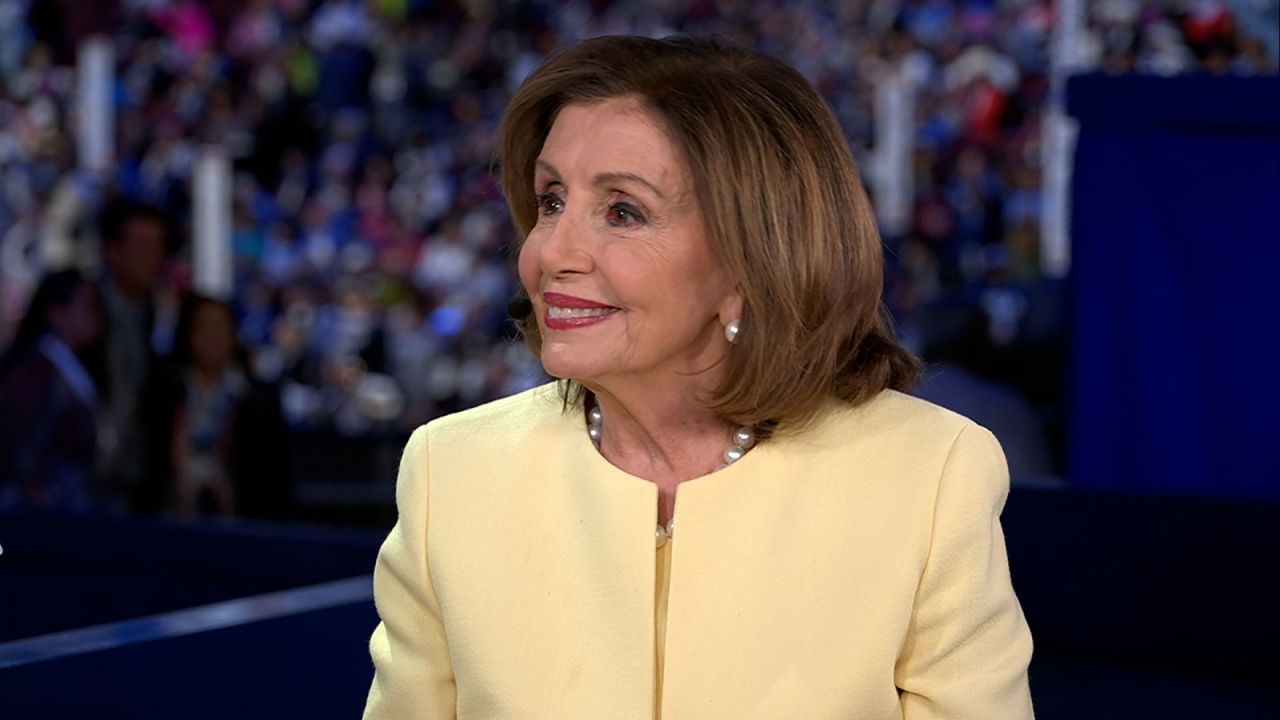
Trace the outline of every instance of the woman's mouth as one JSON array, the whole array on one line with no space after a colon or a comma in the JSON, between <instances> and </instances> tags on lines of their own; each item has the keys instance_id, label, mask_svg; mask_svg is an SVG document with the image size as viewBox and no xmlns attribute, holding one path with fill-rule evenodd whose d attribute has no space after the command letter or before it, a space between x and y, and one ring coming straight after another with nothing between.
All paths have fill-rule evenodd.
<instances>
[{"instance_id":1,"label":"woman's mouth","mask_svg":"<svg viewBox=\"0 0 1280 720\"><path fill-rule=\"evenodd\" d=\"M548 292L544 294L543 299L546 304L546 312L544 316L544 324L547 329L556 330L565 330L581 328L600 323L620 309L580 297Z\"/></svg>"},{"instance_id":2,"label":"woman's mouth","mask_svg":"<svg viewBox=\"0 0 1280 720\"><path fill-rule=\"evenodd\" d=\"M612 308L569 308L554 306L549 306L547 314L548 318L561 319L596 317L608 314L616 311Z\"/></svg>"}]
</instances>

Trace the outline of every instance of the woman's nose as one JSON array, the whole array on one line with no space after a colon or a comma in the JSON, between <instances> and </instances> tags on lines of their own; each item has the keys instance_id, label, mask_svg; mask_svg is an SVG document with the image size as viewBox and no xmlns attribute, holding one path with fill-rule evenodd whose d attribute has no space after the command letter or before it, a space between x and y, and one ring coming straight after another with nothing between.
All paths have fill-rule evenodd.
<instances>
[{"instance_id":1,"label":"woman's nose","mask_svg":"<svg viewBox=\"0 0 1280 720\"><path fill-rule=\"evenodd\" d=\"M585 219L577 217L572 211L565 211L560 215L544 240L540 249L540 259L544 273L555 275L590 272L593 267L593 259Z\"/></svg>"}]
</instances>

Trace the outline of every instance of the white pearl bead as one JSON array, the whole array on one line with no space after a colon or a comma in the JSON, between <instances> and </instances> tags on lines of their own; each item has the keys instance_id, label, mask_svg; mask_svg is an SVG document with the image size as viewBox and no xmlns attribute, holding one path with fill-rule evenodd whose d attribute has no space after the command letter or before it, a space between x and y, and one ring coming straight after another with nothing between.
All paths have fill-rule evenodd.
<instances>
[{"instance_id":1,"label":"white pearl bead","mask_svg":"<svg viewBox=\"0 0 1280 720\"><path fill-rule=\"evenodd\" d=\"M723 454L723 463L717 465L712 472L717 472L740 460L756 443L756 438L752 426L745 425L738 428L733 434L733 443ZM588 435L598 450L600 448L602 433L602 412L598 406L588 409ZM670 529L666 529L667 534L670 535Z\"/></svg>"},{"instance_id":2,"label":"white pearl bead","mask_svg":"<svg viewBox=\"0 0 1280 720\"><path fill-rule=\"evenodd\" d=\"M726 324L724 331L724 335L728 343L735 344L740 331L740 325L738 320L733 320Z\"/></svg>"},{"instance_id":3,"label":"white pearl bead","mask_svg":"<svg viewBox=\"0 0 1280 720\"><path fill-rule=\"evenodd\" d=\"M659 524L656 528L656 532L655 534L657 546L662 546L667 539L668 536L666 528Z\"/></svg>"}]
</instances>

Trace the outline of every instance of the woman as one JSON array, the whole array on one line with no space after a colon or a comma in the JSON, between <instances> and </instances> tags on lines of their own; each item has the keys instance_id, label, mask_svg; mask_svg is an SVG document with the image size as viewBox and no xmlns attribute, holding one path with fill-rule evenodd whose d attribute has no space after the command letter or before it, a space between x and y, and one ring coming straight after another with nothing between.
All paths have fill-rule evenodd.
<instances>
[{"instance_id":1,"label":"woman","mask_svg":"<svg viewBox=\"0 0 1280 720\"><path fill-rule=\"evenodd\" d=\"M11 345L0 366L0 507L26 505L77 511L97 510L110 502L94 475L97 444L97 390L78 354L95 341L101 330L102 321L93 286L76 270L64 270L48 274L39 284Z\"/></svg>"},{"instance_id":2,"label":"woman","mask_svg":"<svg viewBox=\"0 0 1280 720\"><path fill-rule=\"evenodd\" d=\"M1010 583L998 518L1007 490L1007 470L992 434L961 417L901 393L917 375L917 363L897 345L880 306L881 254L871 211L838 125L816 92L792 68L752 51L704 40L607 37L584 42L553 55L516 93L501 126L503 187L520 233L519 274L533 311L522 327L526 340L559 382L436 421L416 431L406 448L398 484L399 521L382 548L374 575L381 622L370 641L376 672L365 713L368 718L879 718L1019 719L1032 717L1026 674L1032 641Z\"/></svg>"},{"instance_id":3,"label":"woman","mask_svg":"<svg viewBox=\"0 0 1280 720\"><path fill-rule=\"evenodd\" d=\"M135 503L141 508L153 510L164 507L183 517L209 514L277 517L283 515L288 493L287 469L279 458L284 424L274 392L251 381L244 366L233 308L227 302L195 294L184 300L176 330L178 342L170 364L150 379L142 411L150 439L149 482Z\"/></svg>"}]
</instances>

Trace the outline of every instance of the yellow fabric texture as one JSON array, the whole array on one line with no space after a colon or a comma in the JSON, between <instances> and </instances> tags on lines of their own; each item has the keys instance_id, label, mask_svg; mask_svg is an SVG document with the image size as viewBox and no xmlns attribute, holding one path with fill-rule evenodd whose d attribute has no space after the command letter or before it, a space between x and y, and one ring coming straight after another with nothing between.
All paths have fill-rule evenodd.
<instances>
[{"instance_id":1,"label":"yellow fabric texture","mask_svg":"<svg viewBox=\"0 0 1280 720\"><path fill-rule=\"evenodd\" d=\"M589 441L581 411L564 412L554 386L548 385L432 422L414 432L404 451L397 488L399 519L380 551L374 574L375 600L382 621L369 642L375 673L364 716L370 719L441 719L776 720L1022 720L1033 717L1026 674L1033 642L1010 581L999 520L1009 485L999 444L988 431L957 414L891 390L856 408L834 403L804 432L770 439L721 472L687 481L678 487L667 577L665 639L659 647L659 553L655 552L658 488L609 464Z\"/></svg>"}]
</instances>

